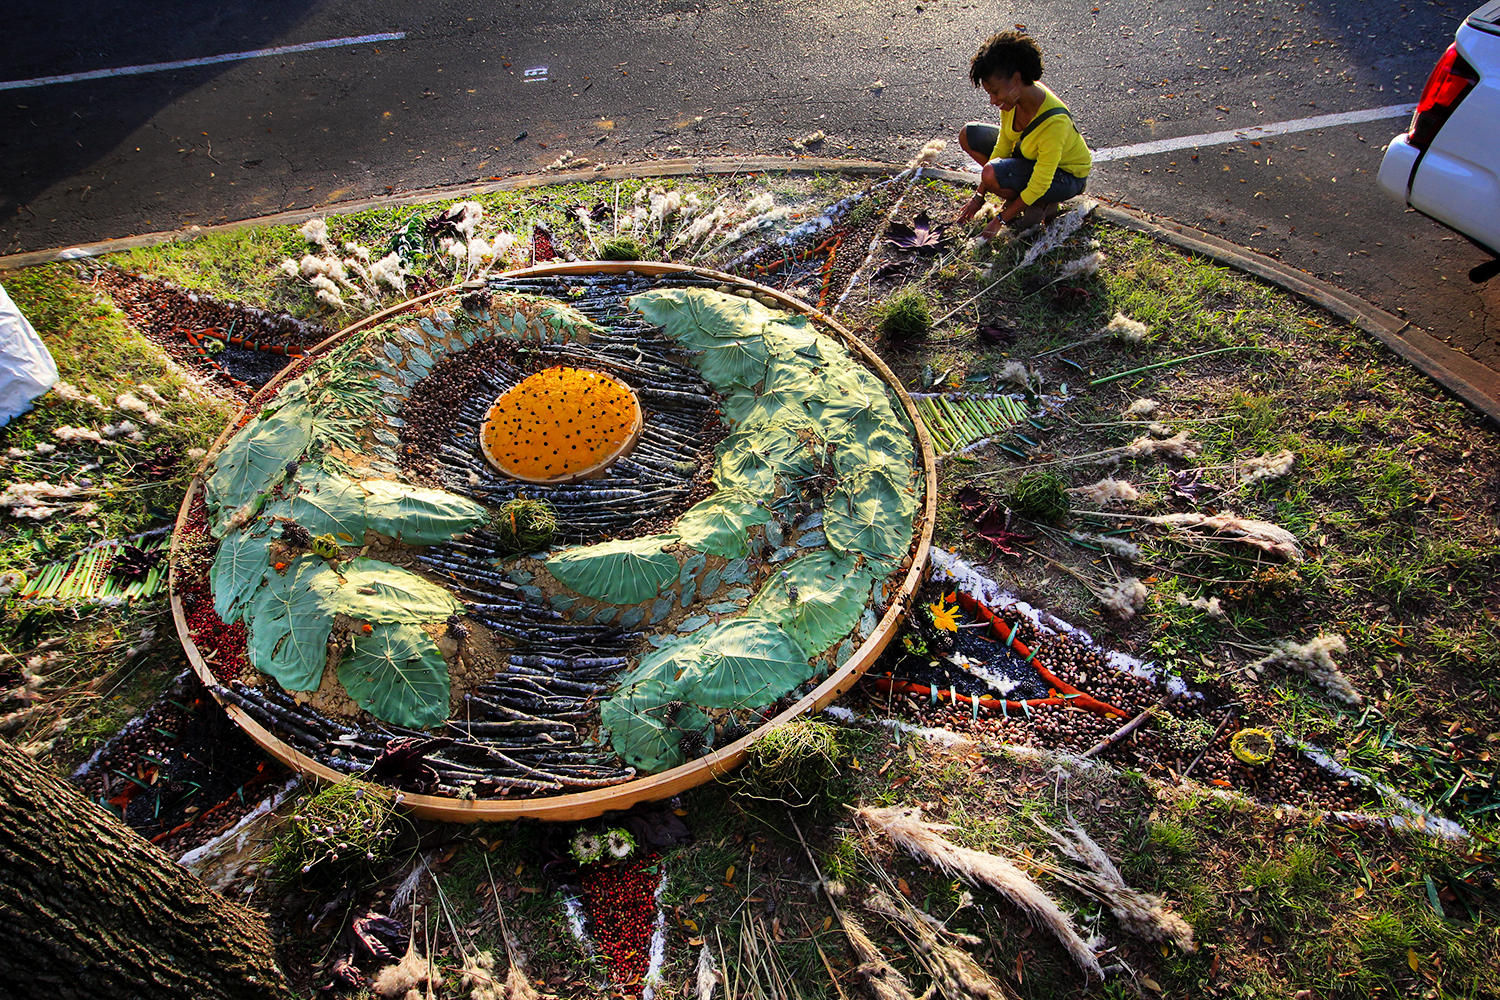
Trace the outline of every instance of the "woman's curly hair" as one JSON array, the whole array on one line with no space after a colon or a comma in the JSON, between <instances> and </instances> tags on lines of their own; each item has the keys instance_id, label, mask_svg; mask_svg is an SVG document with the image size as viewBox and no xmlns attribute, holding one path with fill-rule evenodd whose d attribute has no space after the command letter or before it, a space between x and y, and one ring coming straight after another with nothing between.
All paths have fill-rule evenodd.
<instances>
[{"instance_id":1,"label":"woman's curly hair","mask_svg":"<svg viewBox=\"0 0 1500 1000\"><path fill-rule=\"evenodd\" d=\"M1034 84L1042 75L1043 69L1041 49L1032 38L1018 31L1006 31L992 36L984 42L972 60L969 75L974 87L980 87L985 79L997 74L1004 78L1018 71L1026 85Z\"/></svg>"}]
</instances>

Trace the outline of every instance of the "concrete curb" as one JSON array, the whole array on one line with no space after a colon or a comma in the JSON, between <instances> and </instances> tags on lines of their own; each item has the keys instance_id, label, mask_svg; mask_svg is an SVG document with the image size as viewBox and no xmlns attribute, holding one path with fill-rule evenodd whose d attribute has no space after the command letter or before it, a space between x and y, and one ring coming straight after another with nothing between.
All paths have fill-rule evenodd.
<instances>
[{"instance_id":1,"label":"concrete curb","mask_svg":"<svg viewBox=\"0 0 1500 1000\"><path fill-rule=\"evenodd\" d=\"M1500 373L1445 345L1431 334L1357 296L1278 261L1180 223L1101 203L1096 212L1105 220L1266 281L1360 328L1494 423L1500 426ZM568 183L649 177L724 176L768 172L804 172L835 171L857 175L892 175L905 166L869 160L816 157L755 157L660 160L595 169L522 175L484 183L443 186L330 205L317 210L295 210L218 225L144 234L70 247L0 256L0 270L95 256L246 227L298 224L333 211L344 215L374 208L416 204L463 195L522 190ZM925 175L961 184L974 184L974 173L929 167Z\"/></svg>"}]
</instances>

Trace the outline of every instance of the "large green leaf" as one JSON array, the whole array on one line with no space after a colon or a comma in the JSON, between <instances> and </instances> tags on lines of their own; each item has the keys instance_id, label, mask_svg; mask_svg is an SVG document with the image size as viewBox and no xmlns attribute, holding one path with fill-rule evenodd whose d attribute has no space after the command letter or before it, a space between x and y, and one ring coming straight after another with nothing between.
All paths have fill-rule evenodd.
<instances>
[{"instance_id":1,"label":"large green leaf","mask_svg":"<svg viewBox=\"0 0 1500 1000\"><path fill-rule=\"evenodd\" d=\"M361 484L368 495L366 506L370 528L380 534L414 545L427 545L444 541L483 521L488 514L484 507L456 494L384 480L364 480Z\"/></svg>"},{"instance_id":2,"label":"large green leaf","mask_svg":"<svg viewBox=\"0 0 1500 1000\"><path fill-rule=\"evenodd\" d=\"M906 552L913 532L911 514L915 509L915 499L911 491L895 483L879 469L869 468L846 475L840 487L829 494L825 507L824 528L829 545L841 553L864 556L871 562L891 569Z\"/></svg>"},{"instance_id":3,"label":"large green leaf","mask_svg":"<svg viewBox=\"0 0 1500 1000\"><path fill-rule=\"evenodd\" d=\"M679 539L676 534L664 534L623 541L613 541L567 549L549 556L546 567L554 578L577 593L597 600L619 605L635 604L657 596L661 589L678 579L680 565L675 555L662 550Z\"/></svg>"},{"instance_id":4,"label":"large green leaf","mask_svg":"<svg viewBox=\"0 0 1500 1000\"><path fill-rule=\"evenodd\" d=\"M741 490L753 495L771 497L775 495L775 477L803 478L816 472L814 447L821 448L821 439L817 434L817 426L810 420L790 413L757 427L748 427L731 433L718 445L714 481L721 490Z\"/></svg>"},{"instance_id":5,"label":"large green leaf","mask_svg":"<svg viewBox=\"0 0 1500 1000\"><path fill-rule=\"evenodd\" d=\"M627 764L642 772L652 773L667 769L684 761L679 742L686 730L702 730L708 723L707 716L695 707L686 706L669 718L667 706L676 699L668 680L658 676L645 676L621 686L615 695L601 705L600 724L609 734L611 744Z\"/></svg>"},{"instance_id":6,"label":"large green leaf","mask_svg":"<svg viewBox=\"0 0 1500 1000\"><path fill-rule=\"evenodd\" d=\"M681 701L703 706L725 708L735 707L752 708L767 705L793 690L810 676L813 670L803 649L785 630L773 623L761 620L741 618L708 626L691 635L688 641L675 648Z\"/></svg>"},{"instance_id":7,"label":"large green leaf","mask_svg":"<svg viewBox=\"0 0 1500 1000\"><path fill-rule=\"evenodd\" d=\"M293 399L272 412L264 412L230 440L215 460L206 485L206 499L213 517L211 525L214 536L222 536L228 528L230 520L238 510L268 493L286 478L288 464L298 460L311 440L312 412L304 402Z\"/></svg>"},{"instance_id":8,"label":"large green leaf","mask_svg":"<svg viewBox=\"0 0 1500 1000\"><path fill-rule=\"evenodd\" d=\"M732 340L722 340L694 355L692 360L710 386L720 393L729 393L761 385L766 379L770 356L764 341L756 337L745 337Z\"/></svg>"},{"instance_id":9,"label":"large green leaf","mask_svg":"<svg viewBox=\"0 0 1500 1000\"><path fill-rule=\"evenodd\" d=\"M318 556L301 556L281 574L272 573L268 583L257 591L247 610L249 625L248 651L250 662L259 670L271 676L287 691L308 691L318 689L327 657L326 645L333 621L328 599L338 585L337 574Z\"/></svg>"},{"instance_id":10,"label":"large green leaf","mask_svg":"<svg viewBox=\"0 0 1500 1000\"><path fill-rule=\"evenodd\" d=\"M766 523L771 517L770 510L745 491L719 491L689 509L679 518L674 527L684 544L697 551L732 559L744 556L748 549L748 531L753 526Z\"/></svg>"},{"instance_id":11,"label":"large green leaf","mask_svg":"<svg viewBox=\"0 0 1500 1000\"><path fill-rule=\"evenodd\" d=\"M448 591L416 574L385 562L367 558L356 558L341 566L342 582L330 596L330 607L335 612L373 623L425 623L441 621L460 609L460 605Z\"/></svg>"},{"instance_id":12,"label":"large green leaf","mask_svg":"<svg viewBox=\"0 0 1500 1000\"><path fill-rule=\"evenodd\" d=\"M876 573L860 564L857 559L824 550L807 554L790 561L771 577L752 601L746 613L746 618L760 618L778 624L798 643L809 658L824 652L850 632L862 616Z\"/></svg>"},{"instance_id":13,"label":"large green leaf","mask_svg":"<svg viewBox=\"0 0 1500 1000\"><path fill-rule=\"evenodd\" d=\"M814 671L801 647L776 624L762 620L740 619L711 625L648 654L622 680L615 694L601 706L601 725L609 731L612 746L629 764L647 772L678 764L682 758L676 742L686 729L700 729L706 722L703 708L758 708L772 703L808 679ZM673 701L686 703L672 723L669 706Z\"/></svg>"},{"instance_id":14,"label":"large green leaf","mask_svg":"<svg viewBox=\"0 0 1500 1000\"><path fill-rule=\"evenodd\" d=\"M760 334L772 314L765 306L747 297L728 295L707 289L678 288L653 290L631 297L628 302L650 322L662 326L666 335L691 348L702 349L713 347L720 340L735 340Z\"/></svg>"},{"instance_id":15,"label":"large green leaf","mask_svg":"<svg viewBox=\"0 0 1500 1000\"><path fill-rule=\"evenodd\" d=\"M264 516L290 518L315 535L331 533L343 544L357 544L362 541L367 523L364 492L356 482L345 477L333 475L316 466L304 466L295 479L284 491L288 496L267 506Z\"/></svg>"},{"instance_id":16,"label":"large green leaf","mask_svg":"<svg viewBox=\"0 0 1500 1000\"><path fill-rule=\"evenodd\" d=\"M220 542L210 574L210 584L214 599L214 610L225 623L233 623L240 618L246 605L260 586L266 574L271 571L269 551L271 542L262 525L253 524L245 529L232 534ZM251 532L252 528L260 528L259 534Z\"/></svg>"},{"instance_id":17,"label":"large green leaf","mask_svg":"<svg viewBox=\"0 0 1500 1000\"><path fill-rule=\"evenodd\" d=\"M419 626L411 624L379 624L369 633L356 633L352 650L339 665L338 676L347 692L359 706L381 720L402 726L424 728L440 725L449 714L449 681L446 663L433 641Z\"/></svg>"}]
</instances>

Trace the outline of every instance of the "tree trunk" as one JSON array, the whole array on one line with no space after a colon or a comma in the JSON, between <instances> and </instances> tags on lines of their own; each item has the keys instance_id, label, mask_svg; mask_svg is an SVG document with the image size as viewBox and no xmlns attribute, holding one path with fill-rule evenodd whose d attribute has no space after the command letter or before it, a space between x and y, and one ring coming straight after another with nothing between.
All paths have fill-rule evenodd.
<instances>
[{"instance_id":1,"label":"tree trunk","mask_svg":"<svg viewBox=\"0 0 1500 1000\"><path fill-rule=\"evenodd\" d=\"M272 939L260 914L224 898L64 781L0 739L0 973L4 995L64 1000L107 997L161 1000L289 1000L294 996L276 963Z\"/></svg>"}]
</instances>

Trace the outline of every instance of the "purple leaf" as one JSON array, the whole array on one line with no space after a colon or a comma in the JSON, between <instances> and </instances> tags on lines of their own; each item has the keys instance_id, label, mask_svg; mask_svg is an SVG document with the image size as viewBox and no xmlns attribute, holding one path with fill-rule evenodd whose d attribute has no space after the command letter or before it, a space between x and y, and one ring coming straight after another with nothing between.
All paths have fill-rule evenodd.
<instances>
[{"instance_id":1,"label":"purple leaf","mask_svg":"<svg viewBox=\"0 0 1500 1000\"><path fill-rule=\"evenodd\" d=\"M992 344L1010 344L1016 339L1018 331L1014 328L1006 325L980 324L975 331L981 343Z\"/></svg>"},{"instance_id":2,"label":"purple leaf","mask_svg":"<svg viewBox=\"0 0 1500 1000\"><path fill-rule=\"evenodd\" d=\"M401 923L393 918L368 911L363 916L357 917L351 922L351 929L354 935L367 952L373 957L391 961L395 960L392 950L380 937L396 942L397 948L404 937L405 929Z\"/></svg>"},{"instance_id":3,"label":"purple leaf","mask_svg":"<svg viewBox=\"0 0 1500 1000\"><path fill-rule=\"evenodd\" d=\"M972 529L969 534L989 544L991 548L988 561L993 562L997 555L1021 556L1020 547L1033 540L1033 536L1009 531L1010 511L1000 499L975 487L965 487L956 494L955 499L963 513L970 519Z\"/></svg>"},{"instance_id":4,"label":"purple leaf","mask_svg":"<svg viewBox=\"0 0 1500 1000\"><path fill-rule=\"evenodd\" d=\"M886 242L901 250L929 255L937 253L950 238L945 235L947 225L943 224L933 226L927 213L923 211L916 216L910 226L897 222L892 222L887 232Z\"/></svg>"},{"instance_id":5,"label":"purple leaf","mask_svg":"<svg viewBox=\"0 0 1500 1000\"><path fill-rule=\"evenodd\" d=\"M1204 474L1202 470L1183 469L1169 472L1172 493L1190 501L1196 503L1206 496L1219 491L1213 485L1202 481Z\"/></svg>"},{"instance_id":6,"label":"purple leaf","mask_svg":"<svg viewBox=\"0 0 1500 1000\"><path fill-rule=\"evenodd\" d=\"M423 760L426 755L454 744L455 739L443 737L428 739L405 737L390 740L382 752L364 773L365 777L372 779L384 779L409 785L419 792L430 790L439 783L439 774Z\"/></svg>"}]
</instances>

